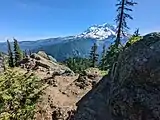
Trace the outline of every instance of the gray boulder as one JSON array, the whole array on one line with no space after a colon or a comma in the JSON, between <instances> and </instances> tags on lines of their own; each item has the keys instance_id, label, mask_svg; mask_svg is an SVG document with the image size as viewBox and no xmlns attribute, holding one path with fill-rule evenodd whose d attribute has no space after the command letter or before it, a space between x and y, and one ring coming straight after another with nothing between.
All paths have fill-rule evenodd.
<instances>
[{"instance_id":1,"label":"gray boulder","mask_svg":"<svg viewBox=\"0 0 160 120\"><path fill-rule=\"evenodd\" d=\"M122 53L119 58L118 62L112 77L112 81L110 102L110 106L113 119L118 120L116 119L131 120L159 120L160 118L160 64L160 33L152 33L147 35L143 37L143 39L133 45Z\"/></svg>"},{"instance_id":2,"label":"gray boulder","mask_svg":"<svg viewBox=\"0 0 160 120\"><path fill-rule=\"evenodd\" d=\"M74 72L70 69L64 65L59 64L58 62L54 62L49 59L47 59L41 55L35 53L34 52L31 56L26 58L21 61L20 62L20 66L21 64L22 68L26 68L30 70L39 70L47 73L48 74L54 74L55 72L59 74L60 75L66 75L68 76L72 75L70 76L74 75Z\"/></svg>"},{"instance_id":3,"label":"gray boulder","mask_svg":"<svg viewBox=\"0 0 160 120\"><path fill-rule=\"evenodd\" d=\"M50 61L51 60L53 62L57 62L57 60L50 55L48 55Z\"/></svg>"},{"instance_id":4,"label":"gray boulder","mask_svg":"<svg viewBox=\"0 0 160 120\"><path fill-rule=\"evenodd\" d=\"M48 60L49 60L49 58L47 54L43 51L40 51L36 54L38 55Z\"/></svg>"},{"instance_id":5,"label":"gray boulder","mask_svg":"<svg viewBox=\"0 0 160 120\"><path fill-rule=\"evenodd\" d=\"M160 120L160 33L152 33L143 37L143 39L137 42L120 54L119 58L117 63L109 74L109 75L105 77L87 94L77 103L78 108L75 115L75 120Z\"/></svg>"}]
</instances>

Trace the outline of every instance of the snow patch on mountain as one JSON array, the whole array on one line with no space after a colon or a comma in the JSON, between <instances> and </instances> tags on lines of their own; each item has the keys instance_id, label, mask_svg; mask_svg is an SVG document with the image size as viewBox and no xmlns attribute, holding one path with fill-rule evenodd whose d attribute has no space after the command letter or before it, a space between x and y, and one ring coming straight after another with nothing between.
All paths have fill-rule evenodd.
<instances>
[{"instance_id":1,"label":"snow patch on mountain","mask_svg":"<svg viewBox=\"0 0 160 120\"><path fill-rule=\"evenodd\" d=\"M75 37L82 38L91 38L99 40L103 40L109 38L111 36L116 36L116 27L106 23L102 25L95 25L90 27L85 31L79 35L78 35Z\"/></svg>"}]
</instances>

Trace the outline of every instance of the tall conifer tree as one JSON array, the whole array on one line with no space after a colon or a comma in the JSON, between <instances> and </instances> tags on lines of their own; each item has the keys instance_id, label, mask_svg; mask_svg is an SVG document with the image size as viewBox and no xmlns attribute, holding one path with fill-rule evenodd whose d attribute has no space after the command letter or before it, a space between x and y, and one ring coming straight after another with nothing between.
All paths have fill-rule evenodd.
<instances>
[{"instance_id":1,"label":"tall conifer tree","mask_svg":"<svg viewBox=\"0 0 160 120\"><path fill-rule=\"evenodd\" d=\"M96 43L95 42L91 49L90 55L91 67L96 67L97 65L99 55L97 53L97 49L98 47Z\"/></svg>"},{"instance_id":2,"label":"tall conifer tree","mask_svg":"<svg viewBox=\"0 0 160 120\"><path fill-rule=\"evenodd\" d=\"M15 38L14 40L14 52L15 62L15 66L18 67L19 65L18 63L21 59L22 61L23 55L23 54L20 48L17 40Z\"/></svg>"},{"instance_id":3,"label":"tall conifer tree","mask_svg":"<svg viewBox=\"0 0 160 120\"><path fill-rule=\"evenodd\" d=\"M132 11L131 7L135 5L136 4L138 4L132 0L118 0L118 3L115 5L118 7L117 10L118 14L116 19L117 27L117 36L115 42L115 47L119 48L117 47L121 44L120 42L122 34L124 36L126 31L130 28L128 27L127 22L127 18L129 19L133 19L133 17L126 12L130 12Z\"/></svg>"},{"instance_id":4,"label":"tall conifer tree","mask_svg":"<svg viewBox=\"0 0 160 120\"><path fill-rule=\"evenodd\" d=\"M133 35L135 37L136 37L140 36L139 32L139 28L137 29L136 30Z\"/></svg>"},{"instance_id":5,"label":"tall conifer tree","mask_svg":"<svg viewBox=\"0 0 160 120\"><path fill-rule=\"evenodd\" d=\"M100 65L100 69L103 70L105 70L106 58L106 49L105 45L103 45L103 49L101 57Z\"/></svg>"},{"instance_id":6,"label":"tall conifer tree","mask_svg":"<svg viewBox=\"0 0 160 120\"><path fill-rule=\"evenodd\" d=\"M8 59L9 67L14 67L14 63L13 54L11 48L11 46L9 40L7 40L8 50Z\"/></svg>"}]
</instances>

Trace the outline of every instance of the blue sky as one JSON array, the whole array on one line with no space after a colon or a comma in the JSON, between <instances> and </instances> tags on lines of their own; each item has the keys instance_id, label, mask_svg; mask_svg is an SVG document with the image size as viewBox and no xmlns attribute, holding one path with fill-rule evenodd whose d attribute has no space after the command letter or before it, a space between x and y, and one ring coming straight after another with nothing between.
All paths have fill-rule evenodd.
<instances>
[{"instance_id":1,"label":"blue sky","mask_svg":"<svg viewBox=\"0 0 160 120\"><path fill-rule=\"evenodd\" d=\"M9 38L15 37L19 40L36 40L41 38L45 38L61 36L74 35L82 32L92 25L97 24L109 23L114 25L115 24L114 20L116 15L116 9L115 5L118 0L0 0L0 41L3 41ZM160 0L137 0L138 5L133 8L134 12L130 13L134 18L134 20L128 23L130 28L132 33L136 28L140 28L141 33L144 34L150 32L156 31L160 31L160 10L159 6L160 4Z\"/></svg>"}]
</instances>

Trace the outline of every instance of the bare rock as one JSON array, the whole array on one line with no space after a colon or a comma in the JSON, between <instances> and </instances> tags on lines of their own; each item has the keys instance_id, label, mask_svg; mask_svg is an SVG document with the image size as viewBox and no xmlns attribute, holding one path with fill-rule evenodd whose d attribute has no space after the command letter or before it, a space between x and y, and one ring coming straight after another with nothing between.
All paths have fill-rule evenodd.
<instances>
[{"instance_id":1,"label":"bare rock","mask_svg":"<svg viewBox=\"0 0 160 120\"><path fill-rule=\"evenodd\" d=\"M63 75L70 76L74 75L74 72L67 67L63 65L61 65L57 62L54 62L48 58L45 57L47 57L47 53L46 55L45 52L40 51L40 52L37 53L39 54L34 53L29 57L25 58L21 61L20 62L20 66L23 68L25 68L29 70L34 70L46 73L47 74L51 74L51 75L55 73L55 72L59 74L59 75Z\"/></svg>"},{"instance_id":2,"label":"bare rock","mask_svg":"<svg viewBox=\"0 0 160 120\"><path fill-rule=\"evenodd\" d=\"M48 60L50 60L47 54L43 51L40 51L36 54Z\"/></svg>"},{"instance_id":3,"label":"bare rock","mask_svg":"<svg viewBox=\"0 0 160 120\"><path fill-rule=\"evenodd\" d=\"M84 71L84 75L88 76L89 78L93 79L101 75L101 73L99 69L97 68L89 68L85 70Z\"/></svg>"},{"instance_id":4,"label":"bare rock","mask_svg":"<svg viewBox=\"0 0 160 120\"><path fill-rule=\"evenodd\" d=\"M75 115L75 120L159 120L160 118L160 72L160 33L152 33L143 37L143 39L137 42L120 54L118 62L108 76L104 77L96 86L77 103L78 108Z\"/></svg>"},{"instance_id":5,"label":"bare rock","mask_svg":"<svg viewBox=\"0 0 160 120\"><path fill-rule=\"evenodd\" d=\"M57 62L57 60L50 55L48 55L49 59L50 60L54 62Z\"/></svg>"},{"instance_id":6,"label":"bare rock","mask_svg":"<svg viewBox=\"0 0 160 120\"><path fill-rule=\"evenodd\" d=\"M118 63L114 72L113 76L112 93L111 91L112 97L111 95L110 101L111 111L114 119L123 118L123 120L156 120L160 119L160 106L159 102L160 98L159 93L160 95L160 40L160 33L152 33L147 35L143 37L143 39L132 46L121 54L119 58Z\"/></svg>"}]
</instances>

